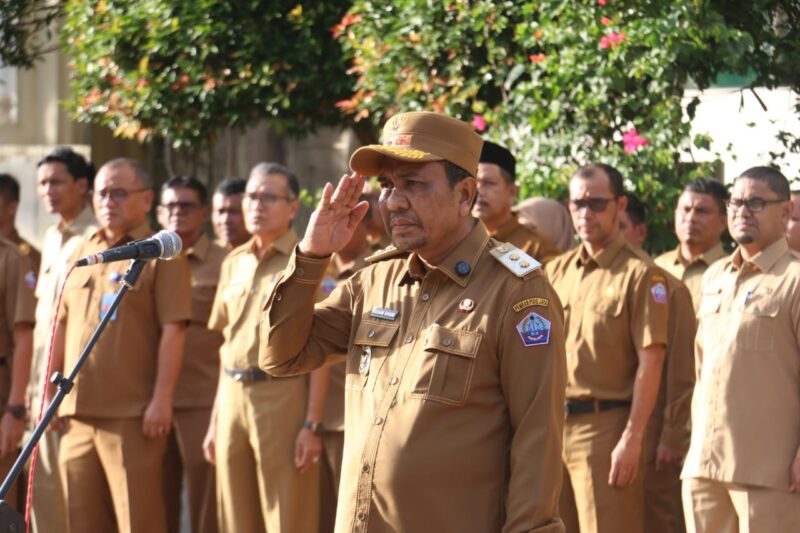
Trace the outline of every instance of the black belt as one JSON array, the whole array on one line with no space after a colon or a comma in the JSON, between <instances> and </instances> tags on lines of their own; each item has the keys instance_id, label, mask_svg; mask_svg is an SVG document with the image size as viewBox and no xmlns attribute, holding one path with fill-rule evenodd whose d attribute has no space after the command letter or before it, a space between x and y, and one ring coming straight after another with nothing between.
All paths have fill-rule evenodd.
<instances>
[{"instance_id":1,"label":"black belt","mask_svg":"<svg viewBox=\"0 0 800 533\"><path fill-rule=\"evenodd\" d=\"M566 400L564 407L564 411L567 416L571 415L591 413L597 413L608 410L618 408L626 408L631 406L631 401L625 400L605 400L589 399L587 400Z\"/></svg>"},{"instance_id":2,"label":"black belt","mask_svg":"<svg viewBox=\"0 0 800 533\"><path fill-rule=\"evenodd\" d=\"M269 375L261 369L254 367L244 369L224 368L225 374L238 382L246 383L249 382L262 381L270 379Z\"/></svg>"}]
</instances>

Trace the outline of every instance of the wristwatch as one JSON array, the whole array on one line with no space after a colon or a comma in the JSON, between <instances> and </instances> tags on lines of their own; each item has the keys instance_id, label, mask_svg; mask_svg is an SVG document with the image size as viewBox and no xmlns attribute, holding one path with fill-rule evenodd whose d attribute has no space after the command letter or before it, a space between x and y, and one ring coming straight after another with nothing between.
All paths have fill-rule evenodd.
<instances>
[{"instance_id":1,"label":"wristwatch","mask_svg":"<svg viewBox=\"0 0 800 533\"><path fill-rule=\"evenodd\" d=\"M315 433L315 434L320 435L323 431L323 426L322 422L318 422L307 420L303 424L303 428L308 429Z\"/></svg>"},{"instance_id":2,"label":"wristwatch","mask_svg":"<svg viewBox=\"0 0 800 533\"><path fill-rule=\"evenodd\" d=\"M18 404L7 404L5 411L9 413L18 420L25 420L27 411L24 405Z\"/></svg>"}]
</instances>

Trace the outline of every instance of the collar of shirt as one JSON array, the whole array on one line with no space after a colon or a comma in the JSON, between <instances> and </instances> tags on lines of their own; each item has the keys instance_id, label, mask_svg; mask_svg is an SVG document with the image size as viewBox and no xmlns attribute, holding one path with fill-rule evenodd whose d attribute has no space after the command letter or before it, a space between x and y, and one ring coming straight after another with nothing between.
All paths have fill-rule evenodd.
<instances>
[{"instance_id":1,"label":"collar of shirt","mask_svg":"<svg viewBox=\"0 0 800 533\"><path fill-rule=\"evenodd\" d=\"M108 247L113 248L134 240L138 240L146 238L153 234L152 229L147 221L127 231L122 237ZM99 244L106 244L105 233L105 229L101 227L91 235L90 240Z\"/></svg>"},{"instance_id":2,"label":"collar of shirt","mask_svg":"<svg viewBox=\"0 0 800 533\"><path fill-rule=\"evenodd\" d=\"M491 236L499 241L504 242L507 238L510 235L521 226L520 225L516 213L511 213L511 216L491 233Z\"/></svg>"},{"instance_id":3,"label":"collar of shirt","mask_svg":"<svg viewBox=\"0 0 800 533\"><path fill-rule=\"evenodd\" d=\"M741 248L737 247L730 259L730 266L736 270L742 270L745 264L751 264L763 272L769 272L779 259L785 254L789 252L788 244L785 237L781 237L758 253L749 261L744 259L741 254Z\"/></svg>"},{"instance_id":4,"label":"collar of shirt","mask_svg":"<svg viewBox=\"0 0 800 533\"><path fill-rule=\"evenodd\" d=\"M622 235L618 234L610 243L594 256L590 256L585 246L582 245L576 260L579 267L587 265L592 262L596 263L600 268L608 268L619 253L626 245L626 241Z\"/></svg>"},{"instance_id":5,"label":"collar of shirt","mask_svg":"<svg viewBox=\"0 0 800 533\"><path fill-rule=\"evenodd\" d=\"M430 270L437 270L442 272L453 281L462 287L466 287L473 273L480 255L485 248L490 237L484 225L476 220L473 228L469 235L457 245L455 249L438 265ZM416 253L412 253L406 261L406 272L399 277L398 285L402 286L407 283L422 279L429 269ZM469 266L469 272L464 276L457 274L457 265L463 262Z\"/></svg>"},{"instance_id":6,"label":"collar of shirt","mask_svg":"<svg viewBox=\"0 0 800 533\"><path fill-rule=\"evenodd\" d=\"M261 258L258 262L262 262L273 255L277 252L287 256L292 254L295 246L299 240L294 228L289 228L286 232L273 241L268 250ZM251 237L249 241L242 246L247 252L252 253L255 257L255 237Z\"/></svg>"},{"instance_id":7,"label":"collar of shirt","mask_svg":"<svg viewBox=\"0 0 800 533\"><path fill-rule=\"evenodd\" d=\"M77 217L69 223L67 223L62 219L57 223L56 228L58 231L64 235L78 235L84 233L87 229L96 225L96 220L93 212L87 204Z\"/></svg>"},{"instance_id":8,"label":"collar of shirt","mask_svg":"<svg viewBox=\"0 0 800 533\"><path fill-rule=\"evenodd\" d=\"M206 259L210 245L210 240L203 232L196 242L186 250L186 255L202 262Z\"/></svg>"},{"instance_id":9,"label":"collar of shirt","mask_svg":"<svg viewBox=\"0 0 800 533\"><path fill-rule=\"evenodd\" d=\"M680 251L680 244L673 252L673 263L675 266L679 264L686 268L696 263L701 262L708 266L727 255L720 241L718 243L692 260L688 260L683 257Z\"/></svg>"}]
</instances>

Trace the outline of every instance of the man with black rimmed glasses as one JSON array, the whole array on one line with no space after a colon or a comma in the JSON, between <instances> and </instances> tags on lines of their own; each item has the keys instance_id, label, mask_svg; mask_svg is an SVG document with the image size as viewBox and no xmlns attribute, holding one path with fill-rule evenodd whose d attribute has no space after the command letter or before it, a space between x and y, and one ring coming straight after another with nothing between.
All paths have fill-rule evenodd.
<instances>
[{"instance_id":1,"label":"man with black rimmed glasses","mask_svg":"<svg viewBox=\"0 0 800 533\"><path fill-rule=\"evenodd\" d=\"M190 274L186 259L181 256L171 261L150 261L115 311L77 378L74 389L66 397L58 413L66 425L58 453L71 533L139 532L160 533L167 531L162 484L162 464L167 435L171 428L174 387L179 374L187 324L191 316ZM99 169L94 183L93 204L100 228L75 250L72 260L150 236L152 231L146 219L154 197L148 173L138 161L116 158ZM88 339L111 305L120 282L129 265L122 261L100 264L74 271L67 283L53 347L53 369L66 373L72 369Z\"/></svg>"},{"instance_id":2,"label":"man with black rimmed glasses","mask_svg":"<svg viewBox=\"0 0 800 533\"><path fill-rule=\"evenodd\" d=\"M564 304L567 360L566 417L563 458L566 472L561 501L567 531L591 532L643 532L643 442L647 426L658 392L667 333L669 297L666 278L652 263L641 258L619 232L618 214L626 209L622 175L614 168L604 164L592 164L580 168L569 182L569 206L575 228L583 244L548 263L545 268L556 291ZM578 524L569 516L576 511Z\"/></svg>"},{"instance_id":3,"label":"man with black rimmed glasses","mask_svg":"<svg viewBox=\"0 0 800 533\"><path fill-rule=\"evenodd\" d=\"M704 275L695 353L698 375L693 398L691 443L683 469L683 500L688 532L706 533L794 531L800 521L800 257L789 249L784 233L792 210L788 180L775 168L751 167L735 180L728 203L728 230L739 246L732 255L714 264Z\"/></svg>"},{"instance_id":4,"label":"man with black rimmed glasses","mask_svg":"<svg viewBox=\"0 0 800 533\"><path fill-rule=\"evenodd\" d=\"M221 369L214 409L204 446L207 459L216 463L220 531L243 533L282 531L314 532L318 526L319 464L322 448L320 435L328 369L319 370L310 377L273 378L258 368L259 324L265 300L288 261L298 239L291 224L299 208L299 184L296 176L286 167L273 163L259 163L252 169L245 188L242 204L246 229L253 236L250 240L231 251L223 262L219 285L208 326L223 333L224 342L220 351Z\"/></svg>"}]
</instances>

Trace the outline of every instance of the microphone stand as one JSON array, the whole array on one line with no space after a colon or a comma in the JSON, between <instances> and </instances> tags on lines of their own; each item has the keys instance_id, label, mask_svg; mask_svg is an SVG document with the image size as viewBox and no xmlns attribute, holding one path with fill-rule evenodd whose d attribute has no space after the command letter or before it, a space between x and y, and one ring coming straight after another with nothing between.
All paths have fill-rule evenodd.
<instances>
[{"instance_id":1,"label":"microphone stand","mask_svg":"<svg viewBox=\"0 0 800 533\"><path fill-rule=\"evenodd\" d=\"M121 280L121 286L110 306L102 318L80 355L68 377L64 377L60 372L54 372L49 381L57 386L57 391L14 464L0 487L0 533L23 533L26 529L23 517L9 505L5 498L51 420L55 415L64 398L73 388L75 379L108 322L115 312L127 290L135 284L144 267L145 262L137 259L132 261L128 270Z\"/></svg>"}]
</instances>

